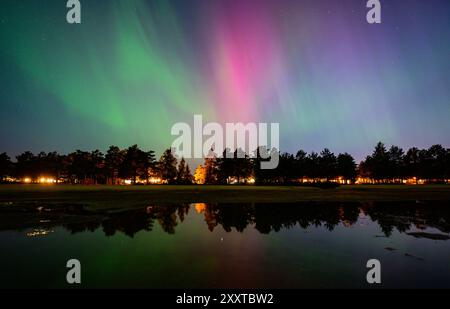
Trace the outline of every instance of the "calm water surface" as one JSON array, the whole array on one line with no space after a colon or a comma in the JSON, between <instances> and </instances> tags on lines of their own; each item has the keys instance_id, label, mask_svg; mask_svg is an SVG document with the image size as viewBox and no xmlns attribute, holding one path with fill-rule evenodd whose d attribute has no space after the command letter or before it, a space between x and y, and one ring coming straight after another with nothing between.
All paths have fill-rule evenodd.
<instances>
[{"instance_id":1,"label":"calm water surface","mask_svg":"<svg viewBox=\"0 0 450 309\"><path fill-rule=\"evenodd\" d=\"M94 213L75 207L60 211L42 209L32 213L21 213L6 211L0 212L0 287L66 287L66 262L73 258L80 260L82 267L82 287L195 288L257 288L261 287L284 288L329 288L366 287L366 261L375 258L382 262L382 287L450 287L450 207L445 203L369 203L365 204L355 203L301 203L297 204L214 204L154 205L131 211Z\"/></svg>"}]
</instances>

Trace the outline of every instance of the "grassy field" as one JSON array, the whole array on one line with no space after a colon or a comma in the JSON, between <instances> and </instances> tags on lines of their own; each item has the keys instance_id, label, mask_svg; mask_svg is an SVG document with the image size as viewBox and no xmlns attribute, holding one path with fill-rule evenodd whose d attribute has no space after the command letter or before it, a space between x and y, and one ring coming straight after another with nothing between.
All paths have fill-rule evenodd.
<instances>
[{"instance_id":1,"label":"grassy field","mask_svg":"<svg viewBox=\"0 0 450 309\"><path fill-rule=\"evenodd\" d=\"M203 202L208 203L288 203L304 201L312 201L316 202L335 201L349 202L386 201L449 201L450 206L450 185L411 186L393 185L382 185L372 186L368 185L348 186L343 186L336 189L321 189L308 187L256 186L123 186L100 186L40 185L0 185L0 205L47 205L80 204L94 209L109 208L128 208L148 206L154 204Z\"/></svg>"}]
</instances>

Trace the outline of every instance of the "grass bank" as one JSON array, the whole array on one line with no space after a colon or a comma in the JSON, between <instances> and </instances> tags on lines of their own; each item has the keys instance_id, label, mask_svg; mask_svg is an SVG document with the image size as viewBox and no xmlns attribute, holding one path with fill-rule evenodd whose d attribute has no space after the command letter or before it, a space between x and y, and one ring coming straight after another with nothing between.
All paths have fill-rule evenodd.
<instances>
[{"instance_id":1,"label":"grass bank","mask_svg":"<svg viewBox=\"0 0 450 309\"><path fill-rule=\"evenodd\" d=\"M398 185L368 185L344 186L334 189L322 189L307 187L261 186L124 186L106 186L36 185L0 185L0 205L21 205L25 204L36 205L80 204L95 209L115 209L141 207L156 204L197 203L195 202L214 203L289 203L310 201L319 202L333 201L338 202L399 201L449 201L450 206L450 185L442 185L412 186Z\"/></svg>"}]
</instances>

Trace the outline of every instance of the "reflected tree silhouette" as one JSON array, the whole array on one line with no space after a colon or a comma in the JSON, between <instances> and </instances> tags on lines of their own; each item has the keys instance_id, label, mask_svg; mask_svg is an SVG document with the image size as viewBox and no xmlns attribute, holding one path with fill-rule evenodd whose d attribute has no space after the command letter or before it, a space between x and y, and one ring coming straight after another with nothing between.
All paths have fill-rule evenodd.
<instances>
[{"instance_id":1,"label":"reflected tree silhouette","mask_svg":"<svg viewBox=\"0 0 450 309\"><path fill-rule=\"evenodd\" d=\"M103 221L102 226L104 232L106 236L112 236L118 231L119 231L130 237L134 237L137 232L144 231L152 231L154 224L154 218L148 215L146 209L141 209L143 210L132 211L125 214L120 213L116 213L112 215L108 220Z\"/></svg>"},{"instance_id":2,"label":"reflected tree silhouette","mask_svg":"<svg viewBox=\"0 0 450 309\"><path fill-rule=\"evenodd\" d=\"M154 205L143 208L111 213L107 211L103 213L91 212L78 207L67 207L63 210L55 209L42 212L27 213L27 219L19 222L12 219L18 217L17 212L21 212L20 216L23 220L23 209L10 209L3 207L0 211L0 231L13 229L18 231L22 231L28 228L53 228L61 225L72 234L97 231L100 227L106 236L114 236L118 231L132 238L140 231L150 232L155 230L155 221L163 231L169 234L175 234L176 227L185 222L189 216L191 207L197 210L192 212L201 214L208 230L212 232L220 225L227 233L235 231L241 233L248 228L257 230L260 234L267 234L295 228L304 229L322 227L332 232L337 226L350 227L356 224L360 217L365 217L378 224L382 232L389 237L396 230L401 233L406 233L413 228L421 230L428 228L435 228L444 233L450 233L450 211L445 202L439 203L398 203L375 203L335 203L331 202L321 203L302 202L291 204L255 204L251 203L237 204L191 204L169 205Z\"/></svg>"}]
</instances>

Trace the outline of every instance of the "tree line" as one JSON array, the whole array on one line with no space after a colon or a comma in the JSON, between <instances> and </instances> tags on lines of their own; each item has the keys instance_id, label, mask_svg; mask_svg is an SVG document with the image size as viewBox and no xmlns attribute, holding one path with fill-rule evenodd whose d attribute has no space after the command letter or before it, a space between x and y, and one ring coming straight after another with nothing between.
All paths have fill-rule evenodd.
<instances>
[{"instance_id":1,"label":"tree line","mask_svg":"<svg viewBox=\"0 0 450 309\"><path fill-rule=\"evenodd\" d=\"M408 179L424 180L424 182L444 182L450 179L450 149L446 149L440 145L435 145L427 149L410 148L406 153L399 146L391 146L388 150L383 143L379 142L371 155L369 155L358 165L352 155L345 153L335 154L326 148L319 153L314 152L308 153L300 149L295 155L288 153L280 153L278 168L272 170L260 168L261 157L258 152L253 160L246 155L238 157L238 150L231 159L224 159L226 152L219 158L206 158L204 165L197 168L194 177L203 183L212 184L225 184L231 177L236 183L247 182L250 178L258 184L295 184L302 180L315 183L327 183L338 179L342 183L355 183L357 178L363 178L374 183L393 183Z\"/></svg>"},{"instance_id":2,"label":"tree line","mask_svg":"<svg viewBox=\"0 0 450 309\"><path fill-rule=\"evenodd\" d=\"M366 157L364 161L359 164L359 174L363 177L367 177L380 182L387 180L391 180L409 178L414 178L425 180L431 182L441 182L450 179L450 149L445 148L440 145L434 145L427 149L419 149L415 147L411 148L405 152L400 147L391 146L388 150L384 144L380 142L376 146L372 154Z\"/></svg>"},{"instance_id":3,"label":"tree line","mask_svg":"<svg viewBox=\"0 0 450 309\"><path fill-rule=\"evenodd\" d=\"M170 149L166 150L157 162L154 151L143 151L136 144L125 149L121 149L116 146L110 146L105 155L98 150L90 152L78 150L63 156L55 152L41 152L36 155L29 151L24 152L16 157L16 162L12 162L6 153L0 154L0 176L3 181L8 177L14 177L20 179L28 178L34 182L44 176L53 179L63 179L66 183L97 184L119 184L121 179L126 179L133 183L151 183L152 179L157 178L165 183L176 184L192 183L192 176L189 167L183 158L178 162Z\"/></svg>"},{"instance_id":4,"label":"tree line","mask_svg":"<svg viewBox=\"0 0 450 309\"><path fill-rule=\"evenodd\" d=\"M220 156L213 155L207 157L202 165L198 166L193 176L184 158L178 159L170 149L166 150L157 161L154 151L143 151L136 145L123 149L111 145L105 155L97 150L89 152L80 150L64 155L54 152L34 154L28 151L16 156L16 162L12 162L6 153L0 153L0 180L4 181L9 177L20 179L28 178L34 180L44 176L62 180L67 183L96 184L118 184L125 179L132 183L152 183L153 178L159 182L171 184L190 184L194 182L204 184L252 183L261 184L296 184L300 181L319 183L327 183L338 180L343 183L353 183L359 178L368 179L376 183L385 183L400 182L405 179L420 179L425 182L446 182L450 177L450 150L436 144L427 149L410 148L406 152L398 146L392 146L388 149L381 141L375 147L372 153L357 165L351 154L345 153L335 154L326 148L319 153L300 150L295 154L285 153L279 154L279 163L276 169L261 169L260 164L263 159L260 153L268 150L261 146L253 158L239 149L230 154L228 149Z\"/></svg>"}]
</instances>

